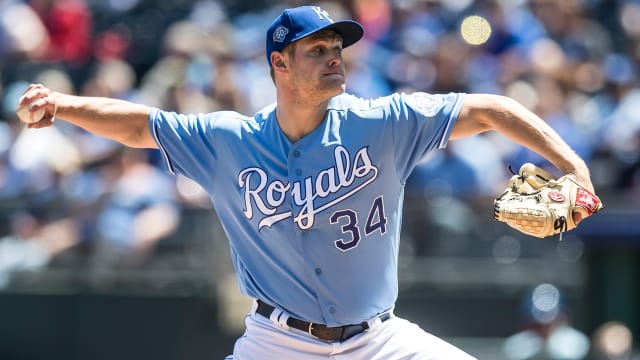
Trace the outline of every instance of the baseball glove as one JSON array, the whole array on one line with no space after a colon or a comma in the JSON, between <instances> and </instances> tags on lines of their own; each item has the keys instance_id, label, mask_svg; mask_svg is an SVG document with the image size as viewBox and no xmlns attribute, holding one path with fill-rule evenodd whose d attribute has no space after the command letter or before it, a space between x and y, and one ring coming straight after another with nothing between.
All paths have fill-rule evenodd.
<instances>
[{"instance_id":1,"label":"baseball glove","mask_svg":"<svg viewBox=\"0 0 640 360\"><path fill-rule=\"evenodd\" d=\"M529 162L521 166L519 173L512 176L505 192L494 200L494 218L525 234L541 238L553 235L559 234L562 241L562 234L576 227L572 214L575 209L585 212L589 216L603 208L603 204L598 197L586 189L575 180L573 176L567 175L558 178Z\"/></svg>"}]
</instances>

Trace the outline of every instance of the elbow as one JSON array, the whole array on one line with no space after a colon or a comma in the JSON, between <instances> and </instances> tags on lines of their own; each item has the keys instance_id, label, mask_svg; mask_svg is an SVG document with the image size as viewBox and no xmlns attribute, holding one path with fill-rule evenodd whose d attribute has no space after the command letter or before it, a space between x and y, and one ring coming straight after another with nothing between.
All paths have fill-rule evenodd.
<instances>
[{"instance_id":1,"label":"elbow","mask_svg":"<svg viewBox=\"0 0 640 360\"><path fill-rule=\"evenodd\" d=\"M497 113L513 113L524 107L519 102L512 98L503 95L489 94L479 94L477 95L472 95L473 99L472 108L474 110L480 115L494 115Z\"/></svg>"},{"instance_id":2,"label":"elbow","mask_svg":"<svg viewBox=\"0 0 640 360\"><path fill-rule=\"evenodd\" d=\"M464 103L455 126L451 135L451 139L458 139L493 130L501 130L512 127L514 120L528 116L528 110L514 99L502 95L486 94L469 94L465 96Z\"/></svg>"},{"instance_id":3,"label":"elbow","mask_svg":"<svg viewBox=\"0 0 640 360\"><path fill-rule=\"evenodd\" d=\"M523 115L524 107L515 100L505 96L489 94L470 94L465 97L465 102L451 136L452 139L458 139L493 130L498 130L510 127L513 119Z\"/></svg>"},{"instance_id":4,"label":"elbow","mask_svg":"<svg viewBox=\"0 0 640 360\"><path fill-rule=\"evenodd\" d=\"M474 101L473 106L470 107L469 116L476 120L479 132L483 132L497 129L504 126L513 119L523 115L527 111L519 102L512 98L503 95L481 94Z\"/></svg>"},{"instance_id":5,"label":"elbow","mask_svg":"<svg viewBox=\"0 0 640 360\"><path fill-rule=\"evenodd\" d=\"M124 145L128 147L135 148L153 148L157 149L158 147L149 130L145 127L143 128L139 127L137 128L127 136L122 138L119 142Z\"/></svg>"}]
</instances>

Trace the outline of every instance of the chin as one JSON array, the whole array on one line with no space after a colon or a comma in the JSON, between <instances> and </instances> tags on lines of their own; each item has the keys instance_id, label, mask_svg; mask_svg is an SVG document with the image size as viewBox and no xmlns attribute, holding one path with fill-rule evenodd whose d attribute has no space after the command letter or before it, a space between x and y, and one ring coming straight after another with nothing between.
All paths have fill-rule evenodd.
<instances>
[{"instance_id":1,"label":"chin","mask_svg":"<svg viewBox=\"0 0 640 360\"><path fill-rule=\"evenodd\" d=\"M336 88L332 88L332 92L335 94L332 96L336 96L341 94L345 92L346 90L346 85L344 82L334 87Z\"/></svg>"},{"instance_id":2,"label":"chin","mask_svg":"<svg viewBox=\"0 0 640 360\"><path fill-rule=\"evenodd\" d=\"M339 84L335 83L330 85L326 84L320 89L316 89L315 94L320 97L326 100L332 98L341 94L345 92L346 86L344 82Z\"/></svg>"}]
</instances>

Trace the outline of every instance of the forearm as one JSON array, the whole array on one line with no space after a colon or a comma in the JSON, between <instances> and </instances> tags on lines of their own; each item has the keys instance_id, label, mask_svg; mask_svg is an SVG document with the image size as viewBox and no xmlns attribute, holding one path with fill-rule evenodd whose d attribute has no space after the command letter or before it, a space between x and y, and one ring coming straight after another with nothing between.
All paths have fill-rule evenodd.
<instances>
[{"instance_id":1,"label":"forearm","mask_svg":"<svg viewBox=\"0 0 640 360\"><path fill-rule=\"evenodd\" d=\"M588 168L584 161L568 145L546 122L517 102L506 97L486 95L467 96L463 109L462 120L467 121L466 125L458 135L465 136L484 131L495 130L517 143L522 145L539 154L553 164L564 173L575 175L577 180L582 183L593 191Z\"/></svg>"},{"instance_id":2,"label":"forearm","mask_svg":"<svg viewBox=\"0 0 640 360\"><path fill-rule=\"evenodd\" d=\"M21 121L26 122L31 129L45 128L53 125L54 119L64 120L97 135L114 140L130 147L147 148L153 148L157 147L148 127L150 108L146 106L122 100L97 97L86 97L70 95L56 92L40 84L31 84L25 91L19 101L16 112ZM41 114L38 118L34 119L32 114Z\"/></svg>"},{"instance_id":3,"label":"forearm","mask_svg":"<svg viewBox=\"0 0 640 360\"><path fill-rule=\"evenodd\" d=\"M97 135L114 140L130 147L157 147L151 136L148 129L148 121L150 108L144 105L132 103L124 100L96 97L82 97L54 92L50 95L55 99L56 109L56 118L66 121Z\"/></svg>"}]
</instances>

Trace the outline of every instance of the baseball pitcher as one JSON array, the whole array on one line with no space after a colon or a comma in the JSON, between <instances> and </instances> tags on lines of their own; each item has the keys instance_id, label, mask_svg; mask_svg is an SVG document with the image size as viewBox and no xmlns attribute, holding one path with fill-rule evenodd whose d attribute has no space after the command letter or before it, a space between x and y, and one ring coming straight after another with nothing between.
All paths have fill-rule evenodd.
<instances>
[{"instance_id":1,"label":"baseball pitcher","mask_svg":"<svg viewBox=\"0 0 640 360\"><path fill-rule=\"evenodd\" d=\"M361 39L365 30L355 21L334 21L326 11L311 5L283 10L266 32L266 57L276 89L277 102L250 117L230 110L203 114L179 114L115 99L82 97L59 93L37 84L29 87L19 105L30 104L29 111L47 110L43 120L29 124L30 129L51 126L55 117L131 147L160 149L169 171L194 179L208 192L230 241L231 255L242 294L255 299L245 321L246 333L237 340L231 359L247 360L260 359L473 359L470 355L396 315L393 311L398 292L397 268L404 184L418 162L428 153L446 147L448 141L494 130L542 155L588 192L594 194L587 166L545 122L513 100L497 95L451 93L447 94L397 93L375 99L364 99L345 93L345 66L341 51ZM572 225L589 214L571 210Z\"/></svg>"}]
</instances>

